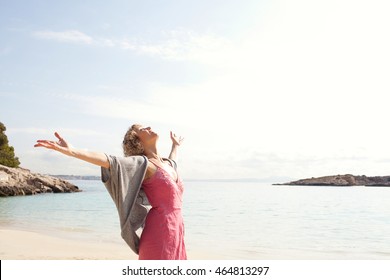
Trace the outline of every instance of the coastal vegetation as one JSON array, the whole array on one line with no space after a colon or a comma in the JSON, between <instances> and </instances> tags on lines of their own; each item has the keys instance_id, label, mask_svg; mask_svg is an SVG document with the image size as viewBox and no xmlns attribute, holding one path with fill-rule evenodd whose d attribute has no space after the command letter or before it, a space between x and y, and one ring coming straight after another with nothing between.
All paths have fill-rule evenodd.
<instances>
[{"instance_id":1,"label":"coastal vegetation","mask_svg":"<svg viewBox=\"0 0 390 280\"><path fill-rule=\"evenodd\" d=\"M10 167L19 167L20 163L18 157L15 156L14 148L13 147L9 145L8 138L5 133L6 129L5 125L1 122L0 123L0 164L3 165Z\"/></svg>"}]
</instances>

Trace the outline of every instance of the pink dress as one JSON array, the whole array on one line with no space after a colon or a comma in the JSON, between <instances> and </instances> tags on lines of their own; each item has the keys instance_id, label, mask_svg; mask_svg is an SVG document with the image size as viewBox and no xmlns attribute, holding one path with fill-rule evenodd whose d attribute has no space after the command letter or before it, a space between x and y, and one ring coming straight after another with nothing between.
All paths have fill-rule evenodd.
<instances>
[{"instance_id":1,"label":"pink dress","mask_svg":"<svg viewBox=\"0 0 390 280\"><path fill-rule=\"evenodd\" d=\"M183 184L179 177L176 182L165 169L157 165L157 170L151 178L144 180L142 187L152 207L149 212L146 219L144 228L140 239L139 256L139 260L183 260L187 259L184 238L184 227L181 209L182 205Z\"/></svg>"}]
</instances>

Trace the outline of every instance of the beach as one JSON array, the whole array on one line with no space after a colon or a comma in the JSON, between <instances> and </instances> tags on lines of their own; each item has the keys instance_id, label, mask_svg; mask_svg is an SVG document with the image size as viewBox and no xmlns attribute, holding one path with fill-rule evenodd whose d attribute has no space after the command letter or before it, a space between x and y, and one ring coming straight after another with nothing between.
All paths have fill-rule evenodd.
<instances>
[{"instance_id":1,"label":"beach","mask_svg":"<svg viewBox=\"0 0 390 280\"><path fill-rule=\"evenodd\" d=\"M113 243L100 243L95 241L87 242L80 240L62 237L55 237L48 234L16 229L10 229L0 228L0 259L3 260L137 260L138 256L128 247L123 240L123 244ZM216 255L190 251L187 256L192 259L205 259L209 258L216 259L225 259Z\"/></svg>"},{"instance_id":2,"label":"beach","mask_svg":"<svg viewBox=\"0 0 390 280\"><path fill-rule=\"evenodd\" d=\"M138 256L123 242L123 244L113 243L115 242L102 243L94 241L87 242L71 238L52 236L44 233L15 229L8 229L0 228L0 259L3 260L137 260ZM263 250L262 254L255 257L251 256L251 252L247 251L247 258L233 256L228 253L228 248L224 250L215 251L211 250L187 250L188 260L222 260L245 259L284 260L312 260L361 259L365 258L347 254L342 254L311 252L306 252L295 250L276 249L270 250ZM372 256L368 259L378 259L376 256Z\"/></svg>"},{"instance_id":3,"label":"beach","mask_svg":"<svg viewBox=\"0 0 390 280\"><path fill-rule=\"evenodd\" d=\"M123 245L115 243L86 242L69 238L61 237L55 237L48 234L16 229L8 229L0 228L0 259L5 260L137 260L138 256L132 252L123 241ZM228 259L226 255L224 256L222 252L219 254L214 254L211 252L190 251L188 252L188 258L193 260L220 259ZM266 255L270 259L279 259L274 255ZM289 255L283 254L287 257Z\"/></svg>"},{"instance_id":4,"label":"beach","mask_svg":"<svg viewBox=\"0 0 390 280\"><path fill-rule=\"evenodd\" d=\"M126 245L86 242L50 236L45 234L27 231L10 229L0 229L0 259L5 260L126 260L137 259L137 257Z\"/></svg>"},{"instance_id":5,"label":"beach","mask_svg":"<svg viewBox=\"0 0 390 280\"><path fill-rule=\"evenodd\" d=\"M123 240L123 244L115 243L102 243L94 241L86 242L72 238L60 237L55 237L47 234L17 229L0 228L0 259L3 260L137 260L138 256L128 247ZM189 259L197 260L214 259L227 259L221 254L214 254L211 252L204 252L191 250L187 252Z\"/></svg>"}]
</instances>

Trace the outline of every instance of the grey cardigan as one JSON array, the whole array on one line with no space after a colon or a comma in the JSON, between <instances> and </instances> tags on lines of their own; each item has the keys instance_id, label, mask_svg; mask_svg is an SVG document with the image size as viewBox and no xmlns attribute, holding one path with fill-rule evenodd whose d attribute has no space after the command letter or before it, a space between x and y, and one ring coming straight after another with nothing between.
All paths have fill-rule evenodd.
<instances>
[{"instance_id":1,"label":"grey cardigan","mask_svg":"<svg viewBox=\"0 0 390 280\"><path fill-rule=\"evenodd\" d=\"M101 179L112 198L117 208L120 221L121 235L131 249L137 254L139 253L139 244L140 238L136 232L139 228L143 227L148 211L148 206L150 205L144 192L141 188L142 183L146 172L148 161L145 156L116 157L107 155L107 159L109 160L110 168L101 168Z\"/></svg>"}]
</instances>

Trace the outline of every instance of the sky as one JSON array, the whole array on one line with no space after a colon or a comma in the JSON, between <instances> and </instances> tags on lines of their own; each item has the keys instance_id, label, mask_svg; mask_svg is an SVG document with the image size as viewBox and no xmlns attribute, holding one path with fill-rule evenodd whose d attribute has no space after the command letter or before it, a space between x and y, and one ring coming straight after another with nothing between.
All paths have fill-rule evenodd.
<instances>
[{"instance_id":1,"label":"sky","mask_svg":"<svg viewBox=\"0 0 390 280\"><path fill-rule=\"evenodd\" d=\"M368 175L390 175L390 142L388 98L390 91L390 35L390 5L388 1L330 0L326 1L300 0L291 1L251 0L197 0L133 1L129 0L95 1L0 0L0 120L7 128L6 134L21 162L21 166L40 173L53 174L100 175L99 167L48 150L33 148L36 139L53 139L55 130L76 148L123 156L121 145L126 130L136 122L150 127L159 134L159 152L167 157L171 145L169 134L171 130L185 138L179 152L180 176L189 179L239 179L250 178L279 182L285 180L340 174Z\"/></svg>"}]
</instances>

